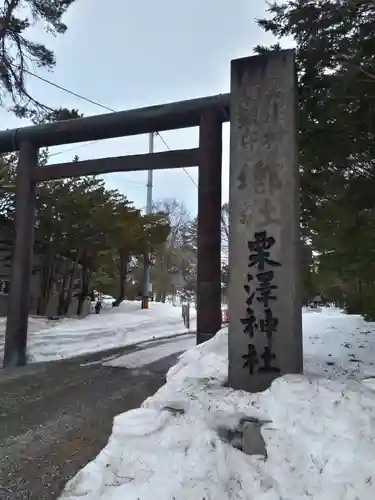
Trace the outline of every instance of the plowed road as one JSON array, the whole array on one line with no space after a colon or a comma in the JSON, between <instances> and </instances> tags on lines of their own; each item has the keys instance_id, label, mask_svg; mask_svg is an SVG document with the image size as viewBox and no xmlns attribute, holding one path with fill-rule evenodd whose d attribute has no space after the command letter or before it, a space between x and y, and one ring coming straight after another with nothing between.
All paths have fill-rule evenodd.
<instances>
[{"instance_id":1,"label":"plowed road","mask_svg":"<svg viewBox=\"0 0 375 500\"><path fill-rule=\"evenodd\" d=\"M151 343L144 346L119 349L57 362L36 364L10 371L0 370L0 500L50 500L58 497L67 480L97 455L107 442L111 432L113 416L138 406L164 383L167 370L174 364L180 351L136 369L119 367L103 366L100 360L114 354L121 355L141 350L158 348L165 344L167 354L174 350L166 345L176 341L176 349L179 349L179 338ZM183 338L189 338L194 339L193 334Z\"/></svg>"}]
</instances>

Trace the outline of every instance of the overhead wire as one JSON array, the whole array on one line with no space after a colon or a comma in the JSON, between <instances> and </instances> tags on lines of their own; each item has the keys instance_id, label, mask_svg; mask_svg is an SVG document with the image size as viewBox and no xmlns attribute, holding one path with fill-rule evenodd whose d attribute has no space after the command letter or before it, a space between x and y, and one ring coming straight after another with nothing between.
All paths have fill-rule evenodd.
<instances>
[{"instance_id":1,"label":"overhead wire","mask_svg":"<svg viewBox=\"0 0 375 500\"><path fill-rule=\"evenodd\" d=\"M116 110L101 103L95 100L89 98L60 85L36 74L29 70L24 71L31 76L73 96L78 98L87 102L110 112L116 112ZM97 142L96 140L85 144L66 150L56 152L49 155L51 157L55 156L72 151L77 150L75 149L86 147ZM194 178L189 174L188 170L184 167L181 168L187 176L194 185L198 188L198 185ZM168 151L172 151L168 144L164 138L159 132L154 132L160 139L166 147Z\"/></svg>"},{"instance_id":2,"label":"overhead wire","mask_svg":"<svg viewBox=\"0 0 375 500\"><path fill-rule=\"evenodd\" d=\"M32 76L50 85L74 96L79 98L80 99L95 105L104 109L111 112L115 112L117 111L100 103L96 101L90 99L82 95L64 87L38 75L34 73L29 70L25 69L24 71L31 76Z\"/></svg>"},{"instance_id":3,"label":"overhead wire","mask_svg":"<svg viewBox=\"0 0 375 500\"><path fill-rule=\"evenodd\" d=\"M66 88L58 84L40 76L30 71L25 69L25 73L58 89L76 97L87 102L110 112L117 112L116 110L105 105L99 102L84 96L83 95ZM55 156L88 146L97 142L97 140L95 140L79 146L66 150L53 153L49 155L50 157ZM191 176L185 167L182 167L182 169L187 176L194 185L198 188L198 185L194 178ZM172 151L164 138L159 132L155 132L155 135L157 135L166 147L168 151ZM221 221L222 225L227 225L224 219L222 209L221 212Z\"/></svg>"},{"instance_id":4,"label":"overhead wire","mask_svg":"<svg viewBox=\"0 0 375 500\"><path fill-rule=\"evenodd\" d=\"M78 93L64 87L60 85L38 75L28 70L25 70L25 74L26 73L54 87L89 103L106 110L112 112L116 112L116 110L101 103L92 99L86 97ZM164 138L159 132L154 132L161 140L168 150L171 151L170 147ZM48 156L56 156L77 149L76 147L68 150L61 151L53 153ZM197 183L189 173L185 167L181 167L185 173L194 184L197 188ZM97 142L98 141L91 141L88 143L77 147L79 147L85 147Z\"/></svg>"},{"instance_id":5,"label":"overhead wire","mask_svg":"<svg viewBox=\"0 0 375 500\"><path fill-rule=\"evenodd\" d=\"M197 188L198 186L198 185L194 179L189 173L185 167L182 167L182 169L188 177L193 183ZM156 132L156 134L162 141L166 147L168 151L172 151L171 150L164 138L163 138L159 132Z\"/></svg>"}]
</instances>

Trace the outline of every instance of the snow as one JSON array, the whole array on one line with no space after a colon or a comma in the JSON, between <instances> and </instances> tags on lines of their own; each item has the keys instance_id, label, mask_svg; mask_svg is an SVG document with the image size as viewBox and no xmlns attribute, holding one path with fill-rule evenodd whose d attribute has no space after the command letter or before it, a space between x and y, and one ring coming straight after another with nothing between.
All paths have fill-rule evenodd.
<instances>
[{"instance_id":1,"label":"snow","mask_svg":"<svg viewBox=\"0 0 375 500\"><path fill-rule=\"evenodd\" d=\"M375 324L367 323L359 316L342 314L337 308L326 308L321 313L307 312L303 315L304 337L304 356L305 372L312 374L319 375L323 374L330 377L346 377L353 378L375 376Z\"/></svg>"},{"instance_id":2,"label":"snow","mask_svg":"<svg viewBox=\"0 0 375 500\"><path fill-rule=\"evenodd\" d=\"M196 343L196 335L191 335L187 336L185 335L182 337L174 338L170 340L166 341L162 344L155 347L154 341L149 343L141 349L134 351L131 353L116 357L102 363L104 366L123 367L130 369L142 367L152 363L158 360L186 350L193 347Z\"/></svg>"},{"instance_id":3,"label":"snow","mask_svg":"<svg viewBox=\"0 0 375 500\"><path fill-rule=\"evenodd\" d=\"M92 314L82 319L65 319L57 321L53 321L37 317L29 318L28 358L30 362L38 362L69 358L83 354L98 352L109 349L138 344L149 340L166 338L188 332L183 323L180 307L174 307L169 304L150 302L148 310L142 310L140 301L124 301L118 308L104 308L99 315ZM0 356L2 357L6 319L1 317L0 330ZM191 308L190 314L192 319L190 329L194 332L195 326L195 309Z\"/></svg>"},{"instance_id":4,"label":"snow","mask_svg":"<svg viewBox=\"0 0 375 500\"><path fill-rule=\"evenodd\" d=\"M283 500L369 500L375 498L375 380L367 377L375 375L372 362L375 345L375 324L367 324L358 316L347 316L336 310L323 310L319 313L303 312L306 371L304 376L285 376L275 380L270 388L262 393L252 394L223 387L227 377L227 330L223 329L212 339L204 344L187 350L167 375L167 383L153 396L147 399L140 408L129 411L115 418L111 438L102 452L69 482L61 498L65 500L145 500L151 498L157 500L226 500L230 499ZM267 457L247 455L222 439L222 429L235 429L243 417L252 417L266 423L260 429L267 448Z\"/></svg>"},{"instance_id":5,"label":"snow","mask_svg":"<svg viewBox=\"0 0 375 500\"><path fill-rule=\"evenodd\" d=\"M49 330L67 322L68 320L64 318L57 320L51 320L45 317L35 316L29 316L28 321L28 329L29 337L32 343L34 336L39 336L39 332L43 330ZM6 317L0 317L0 356L2 359L5 340Z\"/></svg>"}]
</instances>

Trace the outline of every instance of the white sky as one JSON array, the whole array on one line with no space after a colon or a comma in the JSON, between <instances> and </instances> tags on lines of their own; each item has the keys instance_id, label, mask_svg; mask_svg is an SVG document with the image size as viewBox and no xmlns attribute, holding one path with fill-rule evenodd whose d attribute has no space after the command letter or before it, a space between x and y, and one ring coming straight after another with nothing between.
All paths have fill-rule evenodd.
<instances>
[{"instance_id":1,"label":"white sky","mask_svg":"<svg viewBox=\"0 0 375 500\"><path fill-rule=\"evenodd\" d=\"M39 74L75 92L116 110L121 110L229 92L230 59L252 55L256 44L269 44L275 41L256 26L255 19L263 16L266 8L266 0L194 0L184 3L174 0L140 1L116 0L104 2L97 0L77 0L64 19L69 28L65 35L54 38L44 32L41 27L35 29L33 36L56 51L57 64L54 73L33 69ZM147 135L101 141L87 145L78 144L51 148L50 153L64 152L53 157L53 162L70 161L76 153L83 159L147 152L148 144ZM183 201L192 213L196 213L197 189L182 169L154 172L154 199L173 198ZM29 76L29 88L34 96L53 107L77 108L86 116L106 112L97 107ZM109 186L123 192L139 207L144 207L146 198L146 172L109 174L105 176ZM171 149L196 147L198 138L196 128L162 133ZM224 129L223 176L223 202L228 199L228 124ZM27 124L2 109L0 113L3 128L11 128ZM156 137L155 150L165 150L165 145ZM197 182L197 169L189 169L189 173Z\"/></svg>"}]
</instances>

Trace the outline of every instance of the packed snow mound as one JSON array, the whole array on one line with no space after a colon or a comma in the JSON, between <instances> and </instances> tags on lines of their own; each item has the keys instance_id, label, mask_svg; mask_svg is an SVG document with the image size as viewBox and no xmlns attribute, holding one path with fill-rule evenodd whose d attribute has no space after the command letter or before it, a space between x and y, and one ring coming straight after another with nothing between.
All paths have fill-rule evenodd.
<instances>
[{"instance_id":1,"label":"packed snow mound","mask_svg":"<svg viewBox=\"0 0 375 500\"><path fill-rule=\"evenodd\" d=\"M307 373L303 376L287 376L277 379L268 390L262 393L251 394L222 387L227 378L227 330L221 330L215 338L182 354L177 364L168 372L166 384L153 396L147 399L139 409L132 410L115 418L111 437L108 444L98 457L71 480L61 498L65 500L147 500L151 498L157 500L227 500L232 499L255 500L369 500L375 498L374 458L375 454L375 386L372 379L345 379L338 376L344 372L330 372L331 379ZM262 425L261 432L266 444L267 457L246 455L221 439L220 429L235 429L243 417L252 417L268 423ZM321 353L315 366L310 358L314 373L324 359ZM320 323L321 333L331 347L327 332ZM338 314L339 321L344 325L343 315ZM373 342L375 327L371 325Z\"/></svg>"}]
</instances>

